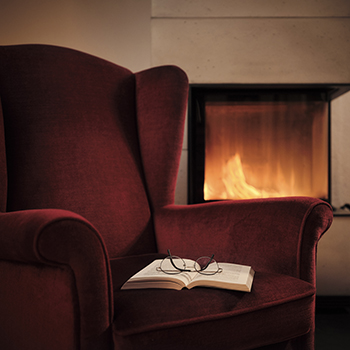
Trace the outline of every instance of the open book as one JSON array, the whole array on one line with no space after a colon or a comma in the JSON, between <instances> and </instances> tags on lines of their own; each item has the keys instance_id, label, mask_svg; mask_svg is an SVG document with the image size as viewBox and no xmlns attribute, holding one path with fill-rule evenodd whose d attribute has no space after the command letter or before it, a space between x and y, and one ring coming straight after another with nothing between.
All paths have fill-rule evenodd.
<instances>
[{"instance_id":1,"label":"open book","mask_svg":"<svg viewBox=\"0 0 350 350\"><path fill-rule=\"evenodd\" d=\"M213 275L206 275L196 272L182 272L178 274L167 274L160 270L159 267L163 259L157 259L130 278L122 287L123 290L130 289L160 288L180 290L184 288L190 289L194 287L209 287L226 289L249 292L251 291L255 271L249 266L227 263L218 263L222 271ZM187 266L193 266L195 262L188 259L184 259Z\"/></svg>"}]
</instances>

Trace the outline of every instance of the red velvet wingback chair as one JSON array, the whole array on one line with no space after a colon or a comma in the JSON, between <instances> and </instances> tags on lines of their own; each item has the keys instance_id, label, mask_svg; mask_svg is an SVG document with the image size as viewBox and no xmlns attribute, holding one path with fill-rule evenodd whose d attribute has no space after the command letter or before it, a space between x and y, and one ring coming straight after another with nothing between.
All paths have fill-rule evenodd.
<instances>
[{"instance_id":1,"label":"red velvet wingback chair","mask_svg":"<svg viewBox=\"0 0 350 350\"><path fill-rule=\"evenodd\" d=\"M174 192L182 144L187 99L188 81L183 71L172 66L154 68L134 74L126 69L98 58L71 49L42 45L0 46L0 349L5 350L135 349L139 350L274 349L313 349L315 293L315 262L317 241L332 223L332 211L328 204L318 199L304 198L228 201L186 206L174 206ZM217 260L252 265L256 272L252 293L205 288L178 291L168 290L137 290L121 291L120 286L133 274L157 257L164 256L168 247L173 254L191 258L214 253Z\"/></svg>"}]
</instances>

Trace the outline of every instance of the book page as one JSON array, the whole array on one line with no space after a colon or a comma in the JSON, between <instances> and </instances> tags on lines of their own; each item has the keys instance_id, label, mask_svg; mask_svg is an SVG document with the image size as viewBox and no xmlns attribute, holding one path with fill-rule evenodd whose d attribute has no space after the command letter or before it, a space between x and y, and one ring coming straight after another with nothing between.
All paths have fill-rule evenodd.
<instances>
[{"instance_id":1,"label":"book page","mask_svg":"<svg viewBox=\"0 0 350 350\"><path fill-rule=\"evenodd\" d=\"M167 280L172 281L176 280L181 281L183 285L186 285L192 281L194 277L199 273L195 272L183 272L176 274L168 274L161 271L157 270L160 266L162 259L157 259L129 279L130 282L151 281L157 281L161 280L165 281ZM187 267L193 267L194 261L188 259L184 259Z\"/></svg>"},{"instance_id":2,"label":"book page","mask_svg":"<svg viewBox=\"0 0 350 350\"><path fill-rule=\"evenodd\" d=\"M245 286L251 284L252 281L250 277L251 270L251 266L240 265L228 263L219 263L219 267L223 269L221 273L218 273L214 275L207 275L199 274L195 276L192 282L193 286L201 286L199 285L227 288L229 288L229 285L237 287L241 285L245 290Z\"/></svg>"}]
</instances>

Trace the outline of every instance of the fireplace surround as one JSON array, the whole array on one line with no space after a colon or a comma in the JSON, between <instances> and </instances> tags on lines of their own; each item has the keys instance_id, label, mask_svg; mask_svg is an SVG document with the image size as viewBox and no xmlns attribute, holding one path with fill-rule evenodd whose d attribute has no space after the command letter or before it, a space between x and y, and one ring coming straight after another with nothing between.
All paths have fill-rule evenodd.
<instances>
[{"instance_id":1,"label":"fireplace surround","mask_svg":"<svg viewBox=\"0 0 350 350\"><path fill-rule=\"evenodd\" d=\"M331 203L330 108L331 101L337 97L350 90L350 85L344 84L192 84L190 88L189 103L189 118L188 143L189 147L188 168L188 200L190 204L223 199L241 199L292 196L308 196L321 198Z\"/></svg>"}]
</instances>

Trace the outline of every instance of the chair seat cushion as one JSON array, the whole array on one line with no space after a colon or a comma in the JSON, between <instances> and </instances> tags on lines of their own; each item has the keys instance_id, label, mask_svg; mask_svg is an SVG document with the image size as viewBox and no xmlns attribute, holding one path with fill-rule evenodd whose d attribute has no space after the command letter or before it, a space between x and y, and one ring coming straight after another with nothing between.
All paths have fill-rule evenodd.
<instances>
[{"instance_id":1,"label":"chair seat cushion","mask_svg":"<svg viewBox=\"0 0 350 350\"><path fill-rule=\"evenodd\" d=\"M132 275L159 256L153 255L141 256L111 260L114 288L115 318L113 326L115 349L197 349L200 340L200 349L250 349L268 344L281 342L307 333L312 325L313 311L313 303L315 290L311 284L293 277L278 274L256 271L252 291L249 293L210 288L196 288L189 290L185 289L180 291L159 289L127 290L120 290L121 285Z\"/></svg>"}]
</instances>

